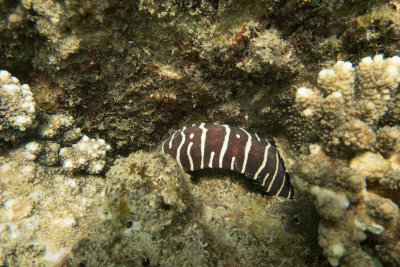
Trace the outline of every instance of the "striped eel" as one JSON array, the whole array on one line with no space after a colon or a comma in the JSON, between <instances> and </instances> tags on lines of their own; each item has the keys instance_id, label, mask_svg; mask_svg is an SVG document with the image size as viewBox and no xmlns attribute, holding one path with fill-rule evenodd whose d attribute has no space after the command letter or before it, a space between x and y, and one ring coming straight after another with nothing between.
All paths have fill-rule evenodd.
<instances>
[{"instance_id":1,"label":"striped eel","mask_svg":"<svg viewBox=\"0 0 400 267\"><path fill-rule=\"evenodd\" d=\"M256 134L250 133L243 129L227 125L208 123L201 123L186 127L175 132L161 144L157 151L171 155L186 172L209 168L227 169L241 173L258 183L265 191L267 196L278 196L291 199L293 198L293 188L290 182L290 178L285 168L284 163L277 150L274 144L260 137Z\"/></svg>"}]
</instances>

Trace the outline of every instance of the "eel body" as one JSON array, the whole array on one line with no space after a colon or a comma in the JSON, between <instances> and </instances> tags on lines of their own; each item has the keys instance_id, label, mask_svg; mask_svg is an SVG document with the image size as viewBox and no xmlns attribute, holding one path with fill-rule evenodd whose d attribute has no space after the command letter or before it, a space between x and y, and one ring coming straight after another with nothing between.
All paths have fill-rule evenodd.
<instances>
[{"instance_id":1,"label":"eel body","mask_svg":"<svg viewBox=\"0 0 400 267\"><path fill-rule=\"evenodd\" d=\"M293 189L283 161L278 152L274 144L258 136L243 129L227 125L208 123L202 123L184 127L177 131L164 141L158 149L160 152L171 155L186 172L210 168L227 169L241 173L253 180L261 186L268 196L278 196L291 199L293 198Z\"/></svg>"}]
</instances>

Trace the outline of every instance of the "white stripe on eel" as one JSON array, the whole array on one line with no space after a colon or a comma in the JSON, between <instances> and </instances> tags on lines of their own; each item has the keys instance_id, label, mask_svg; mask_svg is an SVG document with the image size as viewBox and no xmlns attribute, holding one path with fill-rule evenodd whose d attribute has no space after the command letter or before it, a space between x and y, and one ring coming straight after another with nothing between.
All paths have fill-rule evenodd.
<instances>
[{"instance_id":1,"label":"white stripe on eel","mask_svg":"<svg viewBox=\"0 0 400 267\"><path fill-rule=\"evenodd\" d=\"M192 157L190 153L191 148L193 144L193 142L190 142L187 149L187 154L190 164L190 170L193 171L194 169L193 161Z\"/></svg>"},{"instance_id":2,"label":"white stripe on eel","mask_svg":"<svg viewBox=\"0 0 400 267\"><path fill-rule=\"evenodd\" d=\"M231 165L230 169L233 170L234 170L235 157L232 157L231 161Z\"/></svg>"},{"instance_id":3,"label":"white stripe on eel","mask_svg":"<svg viewBox=\"0 0 400 267\"><path fill-rule=\"evenodd\" d=\"M204 127L205 123L201 123L199 128L201 129L200 150L201 154L201 160L200 169L203 169L204 167L204 154L206 138L207 129L205 128Z\"/></svg>"},{"instance_id":4,"label":"white stripe on eel","mask_svg":"<svg viewBox=\"0 0 400 267\"><path fill-rule=\"evenodd\" d=\"M252 144L252 139L250 134L246 131L242 129L247 135L248 137L246 144L244 153L244 157L243 164L241 172L242 174L246 172L245 171L248 159L249 152Z\"/></svg>"},{"instance_id":5,"label":"white stripe on eel","mask_svg":"<svg viewBox=\"0 0 400 267\"><path fill-rule=\"evenodd\" d=\"M267 192L270 192L270 190L275 181L278 171L279 166L279 162L278 158L279 156L277 150L276 153L276 160L275 160L276 162L275 171L268 188L267 187ZM284 177L284 175L282 179L286 179ZM281 182L284 183L284 181Z\"/></svg>"},{"instance_id":6,"label":"white stripe on eel","mask_svg":"<svg viewBox=\"0 0 400 267\"><path fill-rule=\"evenodd\" d=\"M227 125L221 125L225 128L226 132L224 138L224 139L220 153L219 162L219 168L222 168L223 160L225 154L227 149L228 149L228 143L230 135L230 127Z\"/></svg>"},{"instance_id":7,"label":"white stripe on eel","mask_svg":"<svg viewBox=\"0 0 400 267\"><path fill-rule=\"evenodd\" d=\"M186 128L187 127L183 127L182 132L181 130L181 135L182 137L181 142L178 147L177 149L176 158L177 161L179 165L183 168L180 157L180 153L181 149L185 142L185 136L184 132Z\"/></svg>"},{"instance_id":8,"label":"white stripe on eel","mask_svg":"<svg viewBox=\"0 0 400 267\"><path fill-rule=\"evenodd\" d=\"M213 168L213 165L212 164L215 153L213 150L210 155L210 157L209 166L208 164L209 168Z\"/></svg>"},{"instance_id":9,"label":"white stripe on eel","mask_svg":"<svg viewBox=\"0 0 400 267\"><path fill-rule=\"evenodd\" d=\"M261 164L253 178L255 180L256 180L261 171L264 169L267 161L269 148L270 146L269 142L266 147L265 147L263 159L262 164Z\"/></svg>"}]
</instances>

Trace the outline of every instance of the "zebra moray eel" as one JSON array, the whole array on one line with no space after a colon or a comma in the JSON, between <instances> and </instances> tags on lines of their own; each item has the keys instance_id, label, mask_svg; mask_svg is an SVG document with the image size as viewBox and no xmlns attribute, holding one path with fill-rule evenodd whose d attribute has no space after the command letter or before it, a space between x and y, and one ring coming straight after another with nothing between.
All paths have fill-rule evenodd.
<instances>
[{"instance_id":1,"label":"zebra moray eel","mask_svg":"<svg viewBox=\"0 0 400 267\"><path fill-rule=\"evenodd\" d=\"M241 173L257 182L265 191L268 196L279 196L291 199L293 198L293 189L291 185L289 175L286 171L283 161L273 143L261 138L256 134L250 133L243 129L226 125L215 124L211 123L202 123L182 128L174 133L162 143L158 150L160 152L171 155L186 172L209 168L229 169Z\"/></svg>"}]
</instances>

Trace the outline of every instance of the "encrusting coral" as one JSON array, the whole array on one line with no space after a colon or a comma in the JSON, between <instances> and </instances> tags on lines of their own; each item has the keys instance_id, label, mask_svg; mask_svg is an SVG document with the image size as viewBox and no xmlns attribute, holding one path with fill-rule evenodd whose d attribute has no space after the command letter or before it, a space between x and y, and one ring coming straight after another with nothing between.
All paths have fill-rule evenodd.
<instances>
[{"instance_id":1,"label":"encrusting coral","mask_svg":"<svg viewBox=\"0 0 400 267\"><path fill-rule=\"evenodd\" d=\"M271 72L274 68L278 75L282 75L284 71L289 73L297 71L303 67L299 63L298 59L293 54L292 47L279 36L279 31L270 29L272 30L264 30L260 35L250 40L248 55L244 59L243 61L238 63L237 67L253 75L265 75L264 72L268 66Z\"/></svg>"},{"instance_id":2,"label":"encrusting coral","mask_svg":"<svg viewBox=\"0 0 400 267\"><path fill-rule=\"evenodd\" d=\"M108 217L103 213L104 207L104 201L102 194L104 187L104 181L99 177L85 175L84 179L61 174L57 169L44 167L34 161L33 157L25 155L28 151L33 154L39 149L38 143L32 142L21 149L17 149L5 156L0 155L0 192L1 196L0 217L0 265L9 266L60 266L64 258L78 241L89 236L98 236L102 232L100 224Z\"/></svg>"},{"instance_id":3,"label":"encrusting coral","mask_svg":"<svg viewBox=\"0 0 400 267\"><path fill-rule=\"evenodd\" d=\"M54 138L60 131L62 129L68 128L72 126L74 122L73 117L62 114L56 114L54 115L48 116L48 120L47 124L43 124L40 128L39 131L41 136L45 138Z\"/></svg>"},{"instance_id":4,"label":"encrusting coral","mask_svg":"<svg viewBox=\"0 0 400 267\"><path fill-rule=\"evenodd\" d=\"M400 264L400 216L399 212L400 196L398 183L400 175L399 168L399 145L400 139L397 112L392 110L399 96L400 70L400 56L384 59L382 55L378 55L373 58L369 57L363 58L355 69L350 62L339 61L332 68L322 70L318 76L318 86L313 88L302 87L297 90L296 101L303 115L315 123L315 130L320 138L317 143L309 145L308 152L300 155L291 165L293 182L301 197L311 197L321 218L319 226L319 243L332 266L340 265L345 266L374 266L373 253L384 263L395 266ZM361 243L367 239L373 244L373 250L364 250Z\"/></svg>"}]
</instances>

